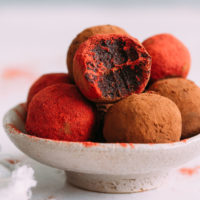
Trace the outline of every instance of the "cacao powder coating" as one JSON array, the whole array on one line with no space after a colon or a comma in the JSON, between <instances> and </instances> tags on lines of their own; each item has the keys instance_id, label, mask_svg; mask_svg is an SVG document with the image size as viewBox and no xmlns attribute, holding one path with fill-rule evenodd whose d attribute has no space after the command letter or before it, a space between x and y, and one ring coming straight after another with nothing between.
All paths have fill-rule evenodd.
<instances>
[{"instance_id":1,"label":"cacao powder coating","mask_svg":"<svg viewBox=\"0 0 200 200\"><path fill-rule=\"evenodd\" d=\"M107 142L112 142L145 143L163 143L176 142L180 140L181 134L182 125L181 116L180 112L176 104L169 99L157 94L149 93L144 93L140 94L134 94L120 101L112 106L107 112L105 116L103 133L105 138Z\"/></svg>"},{"instance_id":2,"label":"cacao powder coating","mask_svg":"<svg viewBox=\"0 0 200 200\"><path fill-rule=\"evenodd\" d=\"M187 138L195 135L199 133L200 133L200 88L193 82L189 80L181 78L172 78L168 79L160 80L154 83L149 89L158 92L159 94L168 98L175 102L179 109L181 113L182 117L182 138Z\"/></svg>"}]
</instances>

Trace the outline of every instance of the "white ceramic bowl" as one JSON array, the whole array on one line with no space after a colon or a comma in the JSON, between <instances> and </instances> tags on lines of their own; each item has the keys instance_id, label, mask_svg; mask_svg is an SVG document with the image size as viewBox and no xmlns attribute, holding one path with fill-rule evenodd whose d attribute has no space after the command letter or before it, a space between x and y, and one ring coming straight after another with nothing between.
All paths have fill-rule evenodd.
<instances>
[{"instance_id":1,"label":"white ceramic bowl","mask_svg":"<svg viewBox=\"0 0 200 200\"><path fill-rule=\"evenodd\" d=\"M54 141L54 140L39 138L25 134L24 123L26 112L24 104L19 104L14 108L7 112L4 118L3 124L6 131L11 140L19 149L32 158L44 164L60 169L65 170L68 177L68 182L81 188L94 191L112 193L126 193L137 192L152 189L158 187L166 178L169 171L177 167L194 158L200 154L200 134L189 139L174 143L164 144L146 144L114 143L116 144L106 143L78 142Z\"/></svg>"}]
</instances>

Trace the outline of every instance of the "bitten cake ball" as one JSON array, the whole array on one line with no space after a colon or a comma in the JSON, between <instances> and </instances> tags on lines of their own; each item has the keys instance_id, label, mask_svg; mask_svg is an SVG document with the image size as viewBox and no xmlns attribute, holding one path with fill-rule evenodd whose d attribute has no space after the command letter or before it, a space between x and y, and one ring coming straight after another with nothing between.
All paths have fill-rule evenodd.
<instances>
[{"instance_id":1,"label":"bitten cake ball","mask_svg":"<svg viewBox=\"0 0 200 200\"><path fill-rule=\"evenodd\" d=\"M105 138L108 142L119 142L142 143L162 143L175 142L180 140L182 124L181 119L181 115L179 110L175 103L169 99L162 96L156 94L146 93L140 94L135 94L128 97L113 105L108 111L105 116L104 127L103 133Z\"/></svg>"},{"instance_id":2,"label":"bitten cake ball","mask_svg":"<svg viewBox=\"0 0 200 200\"><path fill-rule=\"evenodd\" d=\"M27 116L26 125L26 130L28 134L40 137L58 140L75 141L86 141L90 139L95 128L96 120L96 111L92 104L85 99L81 94L75 85L69 84L59 83L45 88L36 94L33 98L29 105L29 111Z\"/></svg>"},{"instance_id":3,"label":"bitten cake ball","mask_svg":"<svg viewBox=\"0 0 200 200\"><path fill-rule=\"evenodd\" d=\"M143 42L144 46L152 58L151 80L151 82L153 82L157 80L172 77L181 77L185 78L187 75L189 71L191 62L190 55L189 51L188 50L183 43L173 36L174 35L168 34L161 34L150 37Z\"/></svg>"},{"instance_id":4,"label":"bitten cake ball","mask_svg":"<svg viewBox=\"0 0 200 200\"><path fill-rule=\"evenodd\" d=\"M110 102L114 102L121 99L134 93L139 93L143 91L145 87L148 82L150 76L151 64L151 58L145 49L138 40L132 37L127 35L111 34L106 34L102 35L96 35L89 38L88 40L81 44L75 55L73 65L74 78L77 85L86 98L92 101L97 102L102 102L106 103Z\"/></svg>"},{"instance_id":5,"label":"bitten cake ball","mask_svg":"<svg viewBox=\"0 0 200 200\"><path fill-rule=\"evenodd\" d=\"M88 28L84 30L76 36L76 37L72 42L68 50L67 57L67 65L69 74L73 80L73 59L76 51L79 47L81 43L85 41L90 37L97 34L109 34L114 33L123 34L127 34L126 31L121 28L117 26L111 25L98 25L100 26L95 26Z\"/></svg>"},{"instance_id":6,"label":"bitten cake ball","mask_svg":"<svg viewBox=\"0 0 200 200\"><path fill-rule=\"evenodd\" d=\"M187 138L195 135L199 133L200 133L200 88L193 82L192 81L181 78L169 78L171 79L166 79L155 82L149 89L158 92L159 94L169 98L170 99L175 102L179 109L181 113L182 117L182 138Z\"/></svg>"},{"instance_id":7,"label":"bitten cake ball","mask_svg":"<svg viewBox=\"0 0 200 200\"><path fill-rule=\"evenodd\" d=\"M41 90L48 86L59 83L72 83L72 82L68 74L64 73L48 73L50 74L45 74L40 77L40 78L35 81L29 90L28 96L27 99L27 104L28 106L30 102L34 95L38 93Z\"/></svg>"}]
</instances>

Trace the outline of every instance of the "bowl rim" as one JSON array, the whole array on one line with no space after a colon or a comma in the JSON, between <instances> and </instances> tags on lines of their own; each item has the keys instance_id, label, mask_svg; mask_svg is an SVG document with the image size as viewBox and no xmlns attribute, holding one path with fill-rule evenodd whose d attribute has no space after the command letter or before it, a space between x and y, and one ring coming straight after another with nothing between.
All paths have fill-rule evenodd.
<instances>
[{"instance_id":1,"label":"bowl rim","mask_svg":"<svg viewBox=\"0 0 200 200\"><path fill-rule=\"evenodd\" d=\"M200 134L198 134L192 137L178 141L179 142L163 143L104 143L88 141L78 142L80 141L70 141L58 140L36 137L38 136L28 135L29 134L23 132L17 128L15 122L14 124L10 118L10 117L14 111L16 114L16 109L20 109L18 108L20 107L24 109L24 103L20 103L8 110L5 114L3 118L3 126L5 131L8 135L9 136L15 135L16 136L25 137L30 140L35 142L36 141L43 143L55 144L64 145L72 145L77 147L79 146L82 148L95 148L105 150L105 151L113 149L118 149L123 150L128 148L129 149L146 150L150 149L148 150L168 149L172 149L198 142L200 143Z\"/></svg>"}]
</instances>

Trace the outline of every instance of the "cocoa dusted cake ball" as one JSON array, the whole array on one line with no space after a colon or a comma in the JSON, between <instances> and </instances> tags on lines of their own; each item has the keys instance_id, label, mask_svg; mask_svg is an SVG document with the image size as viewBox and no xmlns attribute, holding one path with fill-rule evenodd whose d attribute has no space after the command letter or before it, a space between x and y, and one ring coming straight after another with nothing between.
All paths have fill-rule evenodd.
<instances>
[{"instance_id":1,"label":"cocoa dusted cake ball","mask_svg":"<svg viewBox=\"0 0 200 200\"><path fill-rule=\"evenodd\" d=\"M78 87L85 97L94 102L110 103L115 102L134 93L138 93L142 92L145 88L149 80L151 68L151 58L145 49L142 45L137 39L127 35L111 34L106 34L102 35L96 35L91 37L86 41L81 44L74 57L73 66L73 70L75 82Z\"/></svg>"},{"instance_id":2,"label":"cocoa dusted cake ball","mask_svg":"<svg viewBox=\"0 0 200 200\"><path fill-rule=\"evenodd\" d=\"M69 76L68 74L64 73L48 73L50 74L45 74L40 77L34 82L29 90L28 96L27 99L27 104L28 106L30 102L34 95L38 93L41 90L48 86L59 83L72 83L72 81Z\"/></svg>"},{"instance_id":3,"label":"cocoa dusted cake ball","mask_svg":"<svg viewBox=\"0 0 200 200\"><path fill-rule=\"evenodd\" d=\"M193 82L192 81L181 78L172 78L168 79L160 80L154 83L149 89L158 92L159 94L168 98L175 102L179 109L181 113L182 117L182 138L187 138L195 135L199 133L200 133L200 88Z\"/></svg>"},{"instance_id":4,"label":"cocoa dusted cake ball","mask_svg":"<svg viewBox=\"0 0 200 200\"><path fill-rule=\"evenodd\" d=\"M142 43L152 58L151 79L150 77L151 82L153 82L157 80L172 77L181 77L185 78L187 75L189 71L191 62L190 55L190 54L187 48L182 42L172 35L170 34L158 34L147 39Z\"/></svg>"},{"instance_id":5,"label":"cocoa dusted cake ball","mask_svg":"<svg viewBox=\"0 0 200 200\"><path fill-rule=\"evenodd\" d=\"M80 44L85 41L90 37L97 34L108 34L112 33L127 34L125 30L117 26L111 25L98 25L100 26L96 26L90 27L84 30L76 36L72 42L68 50L67 57L67 65L69 74L72 79L73 79L73 59L76 51L79 47Z\"/></svg>"},{"instance_id":6,"label":"cocoa dusted cake ball","mask_svg":"<svg viewBox=\"0 0 200 200\"><path fill-rule=\"evenodd\" d=\"M58 84L52 85L45 88L36 94L33 98L29 105L27 118L26 123L26 130L28 134L43 138L58 140L75 141L86 141L91 139L93 135L93 132L96 128L96 110L94 105L82 96L76 86L71 84L60 83Z\"/></svg>"},{"instance_id":7,"label":"cocoa dusted cake ball","mask_svg":"<svg viewBox=\"0 0 200 200\"><path fill-rule=\"evenodd\" d=\"M169 99L157 94L149 93L143 93L141 94L134 94L120 101L112 106L108 111L105 116L103 133L105 138L107 142L118 142L141 143L162 143L175 142L180 140L181 134L182 124L180 111L174 102Z\"/></svg>"}]
</instances>

